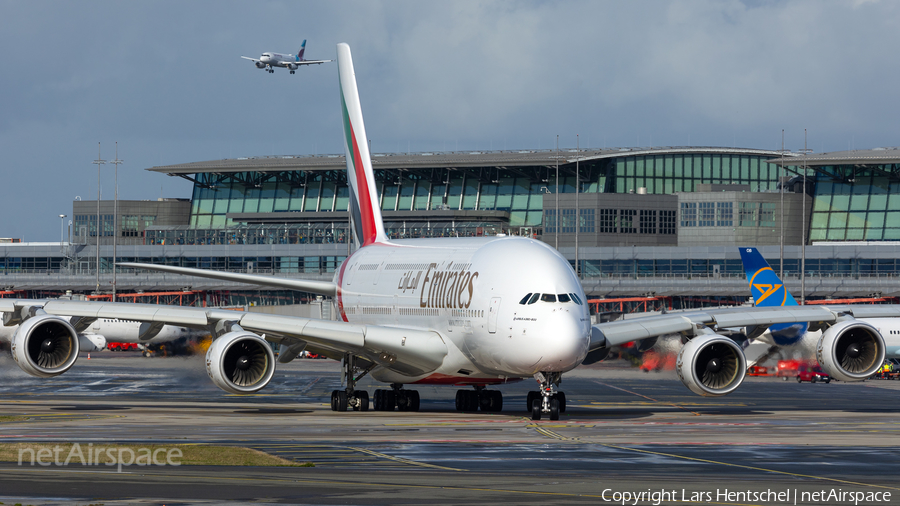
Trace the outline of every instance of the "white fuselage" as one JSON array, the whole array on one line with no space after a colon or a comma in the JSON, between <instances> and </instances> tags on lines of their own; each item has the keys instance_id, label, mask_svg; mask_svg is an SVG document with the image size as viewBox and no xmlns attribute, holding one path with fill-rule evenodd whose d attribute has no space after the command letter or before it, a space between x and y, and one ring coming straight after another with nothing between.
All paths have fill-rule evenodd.
<instances>
[{"instance_id":1,"label":"white fuselage","mask_svg":"<svg viewBox=\"0 0 900 506\"><path fill-rule=\"evenodd\" d=\"M587 354L591 331L589 312L581 285L568 262L555 250L539 241L513 237L400 240L370 245L355 252L343 263L334 280L340 289L336 301L341 318L347 322L430 330L439 334L450 350L441 367L435 372L414 379L414 383L457 384L490 384L531 376L538 372L564 372L579 366ZM388 382L410 383L408 376L401 376L386 369L380 369L372 372L376 379ZM519 304L527 294L552 294L553 303L545 296L530 304ZM566 302L558 302L557 294L565 294Z\"/></svg>"},{"instance_id":2,"label":"white fuselage","mask_svg":"<svg viewBox=\"0 0 900 506\"><path fill-rule=\"evenodd\" d=\"M299 60L296 55L267 52L262 54L260 57L260 61L270 66L286 67L290 64L296 65Z\"/></svg>"}]
</instances>

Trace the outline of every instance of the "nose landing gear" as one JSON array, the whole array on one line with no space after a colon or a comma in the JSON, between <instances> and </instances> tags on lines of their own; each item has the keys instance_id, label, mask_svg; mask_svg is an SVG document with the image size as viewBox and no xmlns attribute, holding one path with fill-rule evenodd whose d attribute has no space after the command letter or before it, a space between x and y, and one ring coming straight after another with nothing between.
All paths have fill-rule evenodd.
<instances>
[{"instance_id":1,"label":"nose landing gear","mask_svg":"<svg viewBox=\"0 0 900 506\"><path fill-rule=\"evenodd\" d=\"M557 390L561 380L561 373L555 372L551 373L538 373L533 375L540 385L539 391L532 391L527 394L527 409L531 411L532 420L540 420L544 414L549 414L551 420L559 420L559 414L566 411L566 398L565 393Z\"/></svg>"}]
</instances>

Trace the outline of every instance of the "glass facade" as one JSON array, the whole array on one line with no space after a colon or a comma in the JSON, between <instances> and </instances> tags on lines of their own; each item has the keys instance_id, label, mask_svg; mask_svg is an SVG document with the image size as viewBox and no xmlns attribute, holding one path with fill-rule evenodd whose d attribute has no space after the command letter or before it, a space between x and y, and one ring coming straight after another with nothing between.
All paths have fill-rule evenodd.
<instances>
[{"instance_id":1,"label":"glass facade","mask_svg":"<svg viewBox=\"0 0 900 506\"><path fill-rule=\"evenodd\" d=\"M509 227L539 227L543 225L563 229L599 227L600 216L556 216L542 214L542 193L572 193L576 191L575 164L569 161L560 165L558 186L554 166L453 168L431 169L377 169L375 175L381 209L387 211L407 211L441 209L460 210L496 210L509 212ZM607 154L580 161L578 168L581 178L580 193L630 193L644 187L650 194L668 194L695 191L696 184L747 184L754 191L776 190L778 167L767 162L772 153L670 153L660 150L660 154L611 156ZM194 229L222 229L236 225L227 213L257 213L347 211L348 194L345 170L286 170L272 172L200 173L195 176L190 225ZM634 224L624 228L640 229L640 216L620 218L620 223L631 219ZM708 220L717 221L717 211L712 209ZM559 222L544 224L541 219L551 218Z\"/></svg>"},{"instance_id":2,"label":"glass facade","mask_svg":"<svg viewBox=\"0 0 900 506\"><path fill-rule=\"evenodd\" d=\"M236 224L225 216L230 213L310 212L346 211L348 207L348 191L344 171L285 171L270 173L249 172L224 174L206 173L197 174L193 194L190 226L199 229L222 229ZM522 177L521 171L503 171L481 176L462 170L457 176L444 170L437 180L422 177L410 172L380 170L375 173L382 211L409 211L438 209L461 210L491 210L508 211L510 215L509 227L541 225L542 207L541 187L547 185L540 178Z\"/></svg>"},{"instance_id":3,"label":"glass facade","mask_svg":"<svg viewBox=\"0 0 900 506\"><path fill-rule=\"evenodd\" d=\"M809 241L900 241L900 182L893 176L900 168L897 164L861 166L843 165L816 167L816 173L809 176L815 183L810 224Z\"/></svg>"},{"instance_id":4,"label":"glass facade","mask_svg":"<svg viewBox=\"0 0 900 506\"><path fill-rule=\"evenodd\" d=\"M767 162L773 155L727 154L683 154L679 153L638 156L625 156L613 159L605 177L596 180L606 193L623 193L636 192L640 188L646 188L648 194L671 194L677 192L694 192L697 184L743 184L750 185L751 191L773 191L777 189L779 166Z\"/></svg>"}]
</instances>

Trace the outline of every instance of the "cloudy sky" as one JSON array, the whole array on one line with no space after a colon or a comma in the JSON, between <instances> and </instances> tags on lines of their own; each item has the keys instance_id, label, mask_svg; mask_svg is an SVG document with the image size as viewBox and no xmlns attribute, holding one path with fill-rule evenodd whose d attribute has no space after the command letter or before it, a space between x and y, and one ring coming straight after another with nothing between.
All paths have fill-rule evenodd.
<instances>
[{"instance_id":1,"label":"cloudy sky","mask_svg":"<svg viewBox=\"0 0 900 506\"><path fill-rule=\"evenodd\" d=\"M155 1L137 2L0 0L0 236L36 241L58 241L60 214L70 214L73 199L96 199L98 141L103 159L112 159L114 142L118 141L120 199L190 197L191 183L145 170L153 166L244 156L338 153L342 150L336 67L333 63L269 75L239 56L257 57L264 51L293 52L308 38L306 58L334 58L336 42L348 42L352 48L368 134L375 152L551 148L558 134L562 146L601 147L688 145L779 148L783 128L789 150L803 148L803 128L809 128L809 146L817 152L898 145L900 3L869 1L711 1L421 2ZM112 165L103 167L103 198L112 198Z\"/></svg>"}]
</instances>

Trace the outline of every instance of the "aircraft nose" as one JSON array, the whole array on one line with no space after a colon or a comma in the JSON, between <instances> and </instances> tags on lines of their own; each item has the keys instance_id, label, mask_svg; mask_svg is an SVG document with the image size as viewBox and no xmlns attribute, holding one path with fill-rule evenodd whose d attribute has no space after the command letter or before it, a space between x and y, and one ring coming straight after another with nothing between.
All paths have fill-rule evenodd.
<instances>
[{"instance_id":1,"label":"aircraft nose","mask_svg":"<svg viewBox=\"0 0 900 506\"><path fill-rule=\"evenodd\" d=\"M511 350L510 357L515 357L512 366L523 374L529 375L538 372L564 372L579 366L586 356L590 340L590 326L585 322L581 322L577 313L559 310L540 319L544 322L539 329L529 330L526 337L521 338L512 343L515 349Z\"/></svg>"},{"instance_id":2,"label":"aircraft nose","mask_svg":"<svg viewBox=\"0 0 900 506\"><path fill-rule=\"evenodd\" d=\"M565 312L551 319L551 323L545 327L546 342L542 349L542 356L537 365L535 370L556 372L569 370L579 365L586 356L590 340L590 327L584 323L571 313Z\"/></svg>"}]
</instances>

